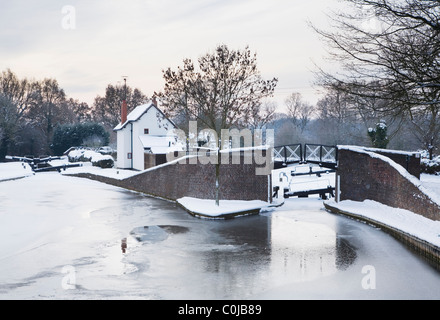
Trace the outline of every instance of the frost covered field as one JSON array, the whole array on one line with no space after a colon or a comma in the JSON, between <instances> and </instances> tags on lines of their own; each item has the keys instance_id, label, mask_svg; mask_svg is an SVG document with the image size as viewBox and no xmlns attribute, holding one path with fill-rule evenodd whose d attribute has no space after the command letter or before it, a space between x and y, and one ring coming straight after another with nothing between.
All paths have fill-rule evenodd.
<instances>
[{"instance_id":1,"label":"frost covered field","mask_svg":"<svg viewBox=\"0 0 440 320\"><path fill-rule=\"evenodd\" d=\"M90 180L65 176L56 172L32 174L18 162L8 169L25 178L0 182L0 299L146 299L150 300L189 299L440 299L440 274L385 233L368 225L326 212L318 198L300 199L287 199L283 206L258 215L225 221L217 221L194 218L174 203L165 201ZM363 271L364 266L374 266L377 273L377 288L368 291L362 288ZM433 176L422 176L424 186L440 191L440 179ZM349 204L364 212L385 210L367 202L362 204Z\"/></svg>"}]
</instances>

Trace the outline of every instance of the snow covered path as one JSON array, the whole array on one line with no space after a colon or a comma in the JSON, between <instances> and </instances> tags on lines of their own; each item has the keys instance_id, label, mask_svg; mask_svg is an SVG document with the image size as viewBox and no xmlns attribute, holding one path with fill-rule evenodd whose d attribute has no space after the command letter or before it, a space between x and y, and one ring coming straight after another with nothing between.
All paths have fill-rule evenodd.
<instances>
[{"instance_id":1,"label":"snow covered path","mask_svg":"<svg viewBox=\"0 0 440 320\"><path fill-rule=\"evenodd\" d=\"M434 221L409 211L390 207L374 201L368 200L361 202L346 200L337 203L333 200L326 201L330 206L355 215L366 218L373 221L376 221L430 243L440 248L440 221Z\"/></svg>"},{"instance_id":2,"label":"snow covered path","mask_svg":"<svg viewBox=\"0 0 440 320\"><path fill-rule=\"evenodd\" d=\"M420 177L420 180L423 186L431 191L437 193L440 197L440 176L435 175L425 174L422 173Z\"/></svg>"}]
</instances>

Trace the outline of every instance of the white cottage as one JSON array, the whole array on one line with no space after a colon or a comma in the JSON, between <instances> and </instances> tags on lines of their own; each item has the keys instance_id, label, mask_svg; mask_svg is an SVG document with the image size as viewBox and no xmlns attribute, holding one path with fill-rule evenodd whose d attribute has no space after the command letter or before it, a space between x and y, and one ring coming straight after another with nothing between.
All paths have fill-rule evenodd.
<instances>
[{"instance_id":1,"label":"white cottage","mask_svg":"<svg viewBox=\"0 0 440 320\"><path fill-rule=\"evenodd\" d=\"M121 123L113 129L117 132L117 167L123 169L129 169L142 170L167 161L166 160L165 154L176 145L177 140L172 131L177 128L175 124L166 117L154 101L137 107L125 117L126 111L122 110L122 116Z\"/></svg>"}]
</instances>

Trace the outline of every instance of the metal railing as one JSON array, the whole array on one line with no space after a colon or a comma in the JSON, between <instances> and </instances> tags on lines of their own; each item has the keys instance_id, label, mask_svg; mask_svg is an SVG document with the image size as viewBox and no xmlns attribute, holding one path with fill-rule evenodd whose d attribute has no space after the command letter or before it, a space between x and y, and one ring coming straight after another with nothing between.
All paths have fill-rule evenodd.
<instances>
[{"instance_id":1,"label":"metal railing","mask_svg":"<svg viewBox=\"0 0 440 320\"><path fill-rule=\"evenodd\" d=\"M335 168L337 164L337 147L335 146L312 144L304 144L304 149L302 144L293 144L287 145L274 147L274 162L278 163L282 163L282 165L285 165L297 163L314 163L329 167Z\"/></svg>"}]
</instances>

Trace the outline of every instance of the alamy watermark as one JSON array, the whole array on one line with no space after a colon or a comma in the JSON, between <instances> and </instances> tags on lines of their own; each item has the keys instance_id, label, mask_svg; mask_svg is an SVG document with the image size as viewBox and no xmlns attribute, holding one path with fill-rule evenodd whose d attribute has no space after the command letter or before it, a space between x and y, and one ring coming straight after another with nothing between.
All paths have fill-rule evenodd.
<instances>
[{"instance_id":1,"label":"alamy watermark","mask_svg":"<svg viewBox=\"0 0 440 320\"><path fill-rule=\"evenodd\" d=\"M64 266L61 271L64 274L66 274L62 279L61 285L64 290L72 290L76 289L76 271L75 267L68 265L69 266Z\"/></svg>"},{"instance_id":2,"label":"alamy watermark","mask_svg":"<svg viewBox=\"0 0 440 320\"><path fill-rule=\"evenodd\" d=\"M375 267L370 265L367 265L362 268L362 274L366 274L365 275L362 279L361 284L363 289L366 290L375 290L376 288L376 271Z\"/></svg>"},{"instance_id":3,"label":"alamy watermark","mask_svg":"<svg viewBox=\"0 0 440 320\"><path fill-rule=\"evenodd\" d=\"M61 12L62 15L61 26L64 30L75 30L76 28L76 9L74 6L70 5L66 5L62 7Z\"/></svg>"},{"instance_id":4,"label":"alamy watermark","mask_svg":"<svg viewBox=\"0 0 440 320\"><path fill-rule=\"evenodd\" d=\"M269 175L273 169L273 160L274 130L270 129L256 129L252 131L249 129L222 129L219 137L216 131L212 129L205 129L198 131L196 121L189 121L188 137L183 130L177 129L172 133L176 135L178 141L185 141L186 145L186 150L171 152L167 153L167 162L172 162L178 160L178 164L243 164L256 164L256 175ZM198 144L200 137L204 139L205 145L201 147Z\"/></svg>"}]
</instances>

